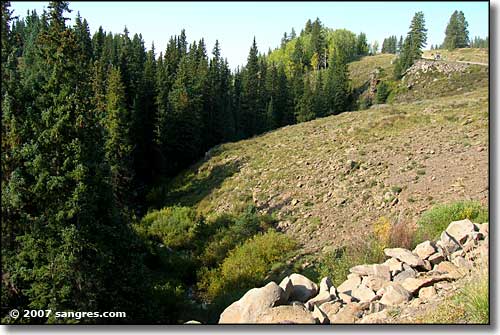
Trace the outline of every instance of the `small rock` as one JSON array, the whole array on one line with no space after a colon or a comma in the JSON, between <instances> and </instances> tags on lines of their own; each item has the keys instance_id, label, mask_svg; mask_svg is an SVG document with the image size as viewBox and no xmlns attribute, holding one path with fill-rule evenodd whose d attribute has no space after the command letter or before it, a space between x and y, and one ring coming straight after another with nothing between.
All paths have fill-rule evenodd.
<instances>
[{"instance_id":1,"label":"small rock","mask_svg":"<svg viewBox=\"0 0 500 335\"><path fill-rule=\"evenodd\" d=\"M291 202L291 205L294 206L298 204L299 200L295 199L294 198Z\"/></svg>"},{"instance_id":2,"label":"small rock","mask_svg":"<svg viewBox=\"0 0 500 335\"><path fill-rule=\"evenodd\" d=\"M425 241L417 245L413 252L423 260L427 259L430 256L436 252L436 250L434 246L434 243L429 241Z\"/></svg>"},{"instance_id":3,"label":"small rock","mask_svg":"<svg viewBox=\"0 0 500 335\"><path fill-rule=\"evenodd\" d=\"M408 250L407 249L399 248L388 248L383 250L386 256L395 258L403 262L408 264L413 267L422 266L423 262L421 258L415 255Z\"/></svg>"},{"instance_id":4,"label":"small rock","mask_svg":"<svg viewBox=\"0 0 500 335\"><path fill-rule=\"evenodd\" d=\"M290 299L299 301L304 302L317 294L318 288L316 284L304 276L299 274L293 274L289 276L293 286L293 290Z\"/></svg>"},{"instance_id":5,"label":"small rock","mask_svg":"<svg viewBox=\"0 0 500 335\"><path fill-rule=\"evenodd\" d=\"M455 221L450 223L446 230L446 233L456 240L456 241L460 243L464 243L467 238L467 235L475 231L475 227L473 223L468 219L463 219L465 220Z\"/></svg>"},{"instance_id":6,"label":"small rock","mask_svg":"<svg viewBox=\"0 0 500 335\"><path fill-rule=\"evenodd\" d=\"M420 289L419 294L419 298L426 300L428 300L432 298L437 294L436 289L432 286L428 287L425 287Z\"/></svg>"},{"instance_id":7,"label":"small rock","mask_svg":"<svg viewBox=\"0 0 500 335\"><path fill-rule=\"evenodd\" d=\"M387 306L395 306L407 301L409 301L411 295L403 286L397 283L394 283L384 288L385 291L380 301L383 304Z\"/></svg>"}]
</instances>

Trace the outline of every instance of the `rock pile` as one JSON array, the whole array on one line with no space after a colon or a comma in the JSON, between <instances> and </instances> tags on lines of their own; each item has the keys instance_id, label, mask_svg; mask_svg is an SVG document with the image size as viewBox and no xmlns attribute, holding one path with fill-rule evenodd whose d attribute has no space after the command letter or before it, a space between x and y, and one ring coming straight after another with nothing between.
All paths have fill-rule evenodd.
<instances>
[{"instance_id":1,"label":"rock pile","mask_svg":"<svg viewBox=\"0 0 500 335\"><path fill-rule=\"evenodd\" d=\"M401 248L384 249L384 253L388 258L383 264L366 264L355 266L350 269L350 273L343 283L336 288L328 277L323 278L318 285L301 274L293 274L283 279L279 285L272 281L265 286L249 290L242 298L226 308L220 316L219 323L242 323L293 324L308 323L312 324L365 323L376 323L383 317L386 307L410 303L414 299L431 299L436 295L441 283L456 280L466 275L473 267L477 260L488 255L488 224L476 224L467 219L450 223L438 241L426 241L421 243L412 251Z\"/></svg>"},{"instance_id":2,"label":"rock pile","mask_svg":"<svg viewBox=\"0 0 500 335\"><path fill-rule=\"evenodd\" d=\"M417 75L420 73L424 73L432 71L433 72L437 72L442 73L447 75L456 72L464 72L470 65L463 63L451 62L447 62L428 60L421 59L415 62L404 74L405 76L412 75Z\"/></svg>"}]
</instances>

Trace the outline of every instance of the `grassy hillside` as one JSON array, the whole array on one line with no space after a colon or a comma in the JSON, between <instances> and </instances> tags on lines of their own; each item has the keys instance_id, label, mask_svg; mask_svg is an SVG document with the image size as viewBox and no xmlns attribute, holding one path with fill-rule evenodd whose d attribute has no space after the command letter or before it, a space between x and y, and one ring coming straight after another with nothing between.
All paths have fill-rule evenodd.
<instances>
[{"instance_id":1,"label":"grassy hillside","mask_svg":"<svg viewBox=\"0 0 500 335\"><path fill-rule=\"evenodd\" d=\"M465 199L476 200L486 205L488 200L488 86L481 85L471 91L460 94L393 104L358 112L350 112L284 128L247 140L223 145L211 150L204 161L200 162L180 175L167 186L168 194L156 189L154 196L159 205L178 204L192 206L205 215L224 212L237 212L253 203L261 212L273 215L278 221L277 227L301 242L304 253L317 253L323 249L351 244L372 234L373 224L382 218L410 227L414 225L420 213L437 203L444 203ZM368 61L376 66L390 67L390 55L381 55L359 61ZM359 63L350 65L352 73L357 73L355 79L360 83L370 71L361 67Z\"/></svg>"},{"instance_id":2,"label":"grassy hillside","mask_svg":"<svg viewBox=\"0 0 500 335\"><path fill-rule=\"evenodd\" d=\"M440 53L441 59L451 61L468 61L473 62L488 63L488 49L470 48L462 48L460 49L456 49L452 51L449 51L445 49L432 50L428 50L424 51L423 56L427 58L433 58L432 54Z\"/></svg>"},{"instance_id":3,"label":"grassy hillside","mask_svg":"<svg viewBox=\"0 0 500 335\"><path fill-rule=\"evenodd\" d=\"M370 79L370 74L377 68L382 69L385 74L391 76L394 70L394 66L391 62L396 59L396 55L390 54L381 54L373 56L367 56L363 57L359 60L349 63L349 72L351 80L351 84L353 89L357 89L361 87L367 83Z\"/></svg>"}]
</instances>

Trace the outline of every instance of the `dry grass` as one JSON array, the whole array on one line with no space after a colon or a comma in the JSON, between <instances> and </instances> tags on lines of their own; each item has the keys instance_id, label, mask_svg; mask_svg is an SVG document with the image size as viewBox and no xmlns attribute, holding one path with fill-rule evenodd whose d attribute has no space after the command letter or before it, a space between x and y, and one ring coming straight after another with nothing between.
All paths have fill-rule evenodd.
<instances>
[{"instance_id":1,"label":"dry grass","mask_svg":"<svg viewBox=\"0 0 500 335\"><path fill-rule=\"evenodd\" d=\"M441 55L441 59L451 61L468 61L473 62L488 63L488 49L470 48L463 48L459 49L456 49L452 51L449 51L445 49L433 50L427 50L423 52L423 57L432 58L431 54L439 53Z\"/></svg>"}]
</instances>

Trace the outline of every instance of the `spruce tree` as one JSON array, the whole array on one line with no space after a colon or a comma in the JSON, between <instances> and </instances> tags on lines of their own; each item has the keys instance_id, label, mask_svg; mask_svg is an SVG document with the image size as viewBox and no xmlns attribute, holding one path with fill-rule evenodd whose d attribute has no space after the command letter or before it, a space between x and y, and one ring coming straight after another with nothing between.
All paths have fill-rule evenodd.
<instances>
[{"instance_id":1,"label":"spruce tree","mask_svg":"<svg viewBox=\"0 0 500 335\"><path fill-rule=\"evenodd\" d=\"M469 39L468 24L462 11L454 11L446 28L445 35L445 39L443 43L444 47L449 50L452 50L456 48L464 48L469 46Z\"/></svg>"}]
</instances>

